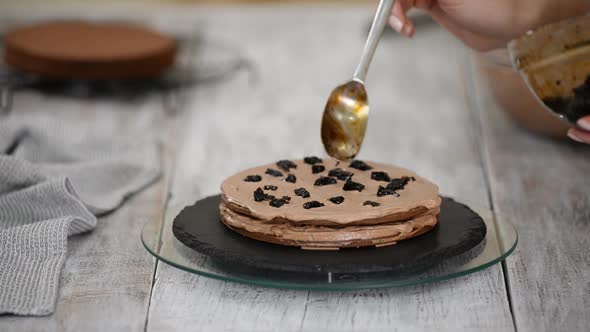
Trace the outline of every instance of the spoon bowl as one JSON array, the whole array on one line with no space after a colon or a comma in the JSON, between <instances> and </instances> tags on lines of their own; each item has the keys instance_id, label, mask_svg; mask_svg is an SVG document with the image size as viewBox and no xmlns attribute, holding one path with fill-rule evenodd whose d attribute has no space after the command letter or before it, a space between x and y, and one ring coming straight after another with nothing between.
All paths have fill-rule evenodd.
<instances>
[{"instance_id":1,"label":"spoon bowl","mask_svg":"<svg viewBox=\"0 0 590 332\"><path fill-rule=\"evenodd\" d=\"M365 133L368 120L369 108L366 91L363 82L352 80L335 88L330 95L326 104L323 115L321 129L321 138L327 153L337 159L343 161L348 161L354 158L359 152Z\"/></svg>"},{"instance_id":2,"label":"spoon bowl","mask_svg":"<svg viewBox=\"0 0 590 332\"><path fill-rule=\"evenodd\" d=\"M366 90L364 84L370 64L395 0L380 0L360 61L351 81L337 87L331 93L324 109L321 128L321 134L322 142L328 155L340 161L348 161L352 159L359 153L364 137L368 120L369 108Z\"/></svg>"}]
</instances>

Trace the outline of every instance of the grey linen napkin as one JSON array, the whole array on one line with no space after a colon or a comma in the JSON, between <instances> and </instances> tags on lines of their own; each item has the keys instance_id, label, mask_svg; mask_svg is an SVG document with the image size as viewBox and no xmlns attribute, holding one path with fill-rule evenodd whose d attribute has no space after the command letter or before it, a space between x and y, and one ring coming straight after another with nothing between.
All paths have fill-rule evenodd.
<instances>
[{"instance_id":1,"label":"grey linen napkin","mask_svg":"<svg viewBox=\"0 0 590 332\"><path fill-rule=\"evenodd\" d=\"M22 315L47 315L53 312L57 296L60 273L66 257L68 236L92 230L96 225L98 216L117 208L127 197L155 180L160 173L158 147L154 139L137 139L146 135L138 135L76 117L67 121L54 114L48 115L24 115L16 113L9 116L0 117L0 314L7 313Z\"/></svg>"}]
</instances>

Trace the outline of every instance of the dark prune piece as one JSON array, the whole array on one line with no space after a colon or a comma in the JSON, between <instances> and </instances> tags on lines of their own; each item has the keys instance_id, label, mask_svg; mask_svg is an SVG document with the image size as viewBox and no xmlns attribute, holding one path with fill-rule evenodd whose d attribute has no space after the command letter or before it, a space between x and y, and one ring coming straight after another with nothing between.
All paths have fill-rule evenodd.
<instances>
[{"instance_id":1,"label":"dark prune piece","mask_svg":"<svg viewBox=\"0 0 590 332\"><path fill-rule=\"evenodd\" d=\"M313 165L312 168L312 173L315 174L323 172L325 169L326 168L322 165Z\"/></svg>"},{"instance_id":2,"label":"dark prune piece","mask_svg":"<svg viewBox=\"0 0 590 332\"><path fill-rule=\"evenodd\" d=\"M281 199L274 198L270 201L269 205L276 208L279 208L288 202L284 201L286 200Z\"/></svg>"},{"instance_id":3,"label":"dark prune piece","mask_svg":"<svg viewBox=\"0 0 590 332\"><path fill-rule=\"evenodd\" d=\"M319 163L323 162L321 161L323 160L315 156L311 156L309 157L305 157L304 160L305 163L313 165L314 164Z\"/></svg>"},{"instance_id":4,"label":"dark prune piece","mask_svg":"<svg viewBox=\"0 0 590 332\"><path fill-rule=\"evenodd\" d=\"M328 199L335 204L340 204L344 201L344 197L342 196L334 196L336 197L332 197Z\"/></svg>"},{"instance_id":5,"label":"dark prune piece","mask_svg":"<svg viewBox=\"0 0 590 332\"><path fill-rule=\"evenodd\" d=\"M335 184L337 183L336 179L335 179L331 177L319 177L314 183L315 186L322 186L326 185Z\"/></svg>"},{"instance_id":6,"label":"dark prune piece","mask_svg":"<svg viewBox=\"0 0 590 332\"><path fill-rule=\"evenodd\" d=\"M568 112L571 104L573 100L573 98L561 97L547 97L542 99L543 103L549 108L559 113L566 115Z\"/></svg>"},{"instance_id":7,"label":"dark prune piece","mask_svg":"<svg viewBox=\"0 0 590 332\"><path fill-rule=\"evenodd\" d=\"M259 186L254 192L254 199L256 202L260 202L264 200L265 200L266 196L267 196Z\"/></svg>"},{"instance_id":8,"label":"dark prune piece","mask_svg":"<svg viewBox=\"0 0 590 332\"><path fill-rule=\"evenodd\" d=\"M364 206L369 205L373 207L379 206L380 204L380 203L368 200L363 203Z\"/></svg>"},{"instance_id":9,"label":"dark prune piece","mask_svg":"<svg viewBox=\"0 0 590 332\"><path fill-rule=\"evenodd\" d=\"M388 189L396 191L396 190L400 190L404 189L405 185L407 185L411 178L403 176L405 177L392 179L386 187Z\"/></svg>"},{"instance_id":10,"label":"dark prune piece","mask_svg":"<svg viewBox=\"0 0 590 332\"><path fill-rule=\"evenodd\" d=\"M306 198L310 197L310 194L306 189L302 188L297 188L299 189L295 189L294 192L296 195L301 197Z\"/></svg>"},{"instance_id":11,"label":"dark prune piece","mask_svg":"<svg viewBox=\"0 0 590 332\"><path fill-rule=\"evenodd\" d=\"M578 86L573 88L573 92L575 97L578 98L582 98L586 97L586 98L590 97L590 75L586 78L585 82Z\"/></svg>"},{"instance_id":12,"label":"dark prune piece","mask_svg":"<svg viewBox=\"0 0 590 332\"><path fill-rule=\"evenodd\" d=\"M271 200L275 198L275 196L271 195L265 194L259 186L254 192L254 200L258 202L266 200Z\"/></svg>"},{"instance_id":13,"label":"dark prune piece","mask_svg":"<svg viewBox=\"0 0 590 332\"><path fill-rule=\"evenodd\" d=\"M339 179L340 180L345 181L349 179L353 176L353 173L345 171L340 168L336 168L331 170L330 170L328 175L332 177L335 177Z\"/></svg>"},{"instance_id":14,"label":"dark prune piece","mask_svg":"<svg viewBox=\"0 0 590 332\"><path fill-rule=\"evenodd\" d=\"M285 204L289 204L291 199L292 198L288 196L284 196L281 198L275 198L274 196L270 196L271 198L269 205L276 208L279 208Z\"/></svg>"},{"instance_id":15,"label":"dark prune piece","mask_svg":"<svg viewBox=\"0 0 590 332\"><path fill-rule=\"evenodd\" d=\"M306 209L316 208L324 206L324 204L317 201L311 201L304 203L303 208Z\"/></svg>"},{"instance_id":16,"label":"dark prune piece","mask_svg":"<svg viewBox=\"0 0 590 332\"><path fill-rule=\"evenodd\" d=\"M293 162L289 160L281 160L275 163L281 169L287 172L292 168L297 168L297 165Z\"/></svg>"},{"instance_id":17,"label":"dark prune piece","mask_svg":"<svg viewBox=\"0 0 590 332\"><path fill-rule=\"evenodd\" d=\"M262 178L261 176L257 175L249 175L243 180L246 182L260 182Z\"/></svg>"},{"instance_id":18,"label":"dark prune piece","mask_svg":"<svg viewBox=\"0 0 590 332\"><path fill-rule=\"evenodd\" d=\"M271 185L265 185L264 188L264 190L270 190L275 191L279 188L277 186Z\"/></svg>"},{"instance_id":19,"label":"dark prune piece","mask_svg":"<svg viewBox=\"0 0 590 332\"><path fill-rule=\"evenodd\" d=\"M365 187L363 184L355 182L351 180L347 180L349 181L346 181L343 187L343 190L346 191L351 191L355 190L361 192Z\"/></svg>"},{"instance_id":20,"label":"dark prune piece","mask_svg":"<svg viewBox=\"0 0 590 332\"><path fill-rule=\"evenodd\" d=\"M296 181L296 176L292 174L288 174L286 178L285 177L284 181L292 183L295 183Z\"/></svg>"},{"instance_id":21,"label":"dark prune piece","mask_svg":"<svg viewBox=\"0 0 590 332\"><path fill-rule=\"evenodd\" d=\"M590 96L576 95L571 101L569 107L569 111L565 113L568 118L574 122L580 118L586 115L590 115Z\"/></svg>"},{"instance_id":22,"label":"dark prune piece","mask_svg":"<svg viewBox=\"0 0 590 332\"><path fill-rule=\"evenodd\" d=\"M386 187L391 190L399 190L404 188L404 182L402 179L398 178L391 180Z\"/></svg>"},{"instance_id":23,"label":"dark prune piece","mask_svg":"<svg viewBox=\"0 0 590 332\"><path fill-rule=\"evenodd\" d=\"M373 168L362 161L358 160L354 160L350 163L349 167L354 168L359 170L364 171L372 169Z\"/></svg>"},{"instance_id":24,"label":"dark prune piece","mask_svg":"<svg viewBox=\"0 0 590 332\"><path fill-rule=\"evenodd\" d=\"M268 168L265 173L270 175L274 177L280 177L284 175L279 171L272 169Z\"/></svg>"},{"instance_id":25,"label":"dark prune piece","mask_svg":"<svg viewBox=\"0 0 590 332\"><path fill-rule=\"evenodd\" d=\"M572 89L573 96L553 97L544 98L543 101L548 107L568 118L571 122L575 122L582 117L590 114L590 74L582 84Z\"/></svg>"},{"instance_id":26,"label":"dark prune piece","mask_svg":"<svg viewBox=\"0 0 590 332\"><path fill-rule=\"evenodd\" d=\"M378 181L381 181L388 182L391 180L387 172L372 172L371 175L371 179Z\"/></svg>"},{"instance_id":27,"label":"dark prune piece","mask_svg":"<svg viewBox=\"0 0 590 332\"><path fill-rule=\"evenodd\" d=\"M397 197L401 196L395 191L382 186L379 186L377 194L378 197L381 197L389 195L393 195Z\"/></svg>"}]
</instances>

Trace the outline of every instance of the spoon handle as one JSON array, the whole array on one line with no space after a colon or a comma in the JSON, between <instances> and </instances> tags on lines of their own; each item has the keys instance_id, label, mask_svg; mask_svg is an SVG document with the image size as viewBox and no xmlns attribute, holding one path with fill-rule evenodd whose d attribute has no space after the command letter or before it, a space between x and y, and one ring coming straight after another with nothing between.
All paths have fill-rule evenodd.
<instances>
[{"instance_id":1,"label":"spoon handle","mask_svg":"<svg viewBox=\"0 0 590 332\"><path fill-rule=\"evenodd\" d=\"M353 79L364 83L366 78L369 66L371 62L380 38L385 27L393 5L396 0L381 0L378 6L370 31L362 54L360 62L353 76Z\"/></svg>"}]
</instances>

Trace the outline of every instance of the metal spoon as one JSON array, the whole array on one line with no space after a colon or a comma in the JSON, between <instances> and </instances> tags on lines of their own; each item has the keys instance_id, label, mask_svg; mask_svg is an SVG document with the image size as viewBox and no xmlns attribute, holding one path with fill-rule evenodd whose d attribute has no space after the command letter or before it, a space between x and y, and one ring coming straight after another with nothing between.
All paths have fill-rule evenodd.
<instances>
[{"instance_id":1,"label":"metal spoon","mask_svg":"<svg viewBox=\"0 0 590 332\"><path fill-rule=\"evenodd\" d=\"M321 128L321 134L323 145L330 156L341 161L347 161L353 159L359 152L365 133L368 120L369 108L366 90L364 84L369 66L395 0L381 0L377 9L358 67L354 73L352 80L335 88L330 95L324 110Z\"/></svg>"}]
</instances>

